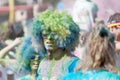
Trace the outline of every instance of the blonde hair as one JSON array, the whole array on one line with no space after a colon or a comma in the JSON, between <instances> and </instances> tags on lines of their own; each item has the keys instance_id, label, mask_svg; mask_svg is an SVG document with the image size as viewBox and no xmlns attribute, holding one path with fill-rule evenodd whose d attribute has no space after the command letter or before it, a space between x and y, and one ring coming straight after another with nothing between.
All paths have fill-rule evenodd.
<instances>
[{"instance_id":1,"label":"blonde hair","mask_svg":"<svg viewBox=\"0 0 120 80\"><path fill-rule=\"evenodd\" d=\"M100 27L96 26L92 31L90 34L87 45L87 53L80 68L81 69L87 70L94 69L96 70L105 69L109 71L115 72L117 71L115 67L115 46L114 39L114 35L109 32L105 27Z\"/></svg>"}]
</instances>

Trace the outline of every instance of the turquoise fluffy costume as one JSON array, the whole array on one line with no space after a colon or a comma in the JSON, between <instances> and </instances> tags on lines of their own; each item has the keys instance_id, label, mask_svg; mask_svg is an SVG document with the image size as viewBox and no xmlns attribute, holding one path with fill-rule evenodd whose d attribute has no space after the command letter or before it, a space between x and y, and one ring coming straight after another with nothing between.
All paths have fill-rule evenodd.
<instances>
[{"instance_id":1,"label":"turquoise fluffy costume","mask_svg":"<svg viewBox=\"0 0 120 80\"><path fill-rule=\"evenodd\" d=\"M30 60L31 56L35 55L35 53L38 53L41 57L40 66L39 64L38 73L36 75L37 80L44 80L42 79L48 80L52 80L54 78L58 80L59 79L66 74L74 71L74 69L79 62L79 59L75 57L69 57L65 55L58 63L57 60L49 60L48 56L48 52L46 47L48 47L44 44L43 35L44 30L45 32L48 36L48 37L52 37L52 40L55 41L56 46L59 48L64 50L68 52L68 51L71 52L75 50L75 48L79 43L79 34L80 30L78 26L72 19L70 15L69 15L65 12L59 13L61 12L53 11L55 12L48 11L44 11L46 12L41 13L36 17L33 20L31 28L30 26L29 28L31 32L31 35L28 37L26 37L24 43L21 48L19 58L21 58L20 61L23 69L30 71L31 71L30 64ZM53 75L50 74L52 74L51 66L49 66L53 64L56 66L52 66L53 69L54 67ZM22 77L24 78L20 80L30 80L25 77ZM60 65L60 69L56 69L58 65L59 67ZM56 70L60 70L57 74ZM54 77L50 77L54 75ZM45 68L47 69L42 69Z\"/></svg>"}]
</instances>

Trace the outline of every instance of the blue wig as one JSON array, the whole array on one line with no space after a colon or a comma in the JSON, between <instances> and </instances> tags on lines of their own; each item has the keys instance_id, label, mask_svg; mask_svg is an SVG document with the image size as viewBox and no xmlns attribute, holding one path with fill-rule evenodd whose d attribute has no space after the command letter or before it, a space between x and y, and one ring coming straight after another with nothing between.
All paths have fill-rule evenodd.
<instances>
[{"instance_id":1,"label":"blue wig","mask_svg":"<svg viewBox=\"0 0 120 80\"><path fill-rule=\"evenodd\" d=\"M19 53L18 56L19 59L18 59L21 64L22 67L19 67L23 70L31 71L30 65L30 61L31 57L35 55L36 54L36 50L35 49L32 45L31 38L29 37L30 38L25 38L24 42L20 47ZM46 50L45 49L41 50L43 49L39 49L39 51L37 52L41 57L42 59L43 55L44 54L46 53Z\"/></svg>"},{"instance_id":2,"label":"blue wig","mask_svg":"<svg viewBox=\"0 0 120 80\"><path fill-rule=\"evenodd\" d=\"M46 50L43 45L40 43L44 42L42 40L42 36L41 35L37 36L32 37L34 36L31 35L32 24L30 23L28 24L30 25L26 27L28 31L24 32L28 34L27 36L25 36L23 44L20 46L18 53L18 60L21 64L20 69L30 71L31 73L30 62L31 57L35 55L36 53L40 55L41 57L41 58L47 53ZM36 44L39 44L40 47L43 47L43 48L36 49L38 50L36 52L36 50L32 43L33 40ZM33 37L35 39L32 40ZM29 34L28 33L29 30Z\"/></svg>"}]
</instances>

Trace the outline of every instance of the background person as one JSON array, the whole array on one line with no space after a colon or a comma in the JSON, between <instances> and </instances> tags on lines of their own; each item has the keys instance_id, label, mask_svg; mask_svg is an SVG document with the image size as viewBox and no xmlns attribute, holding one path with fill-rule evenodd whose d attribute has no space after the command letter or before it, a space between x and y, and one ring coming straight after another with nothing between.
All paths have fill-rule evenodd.
<instances>
[{"instance_id":1,"label":"background person","mask_svg":"<svg viewBox=\"0 0 120 80\"><path fill-rule=\"evenodd\" d=\"M115 48L114 35L109 32L105 27L102 27L96 26L96 28L92 30L88 39L87 50L87 54L82 63L79 71L77 72L71 73L65 76L62 80L84 80L82 79L87 80L111 80L109 79L115 80L119 80L120 78L120 76L117 74L118 72L117 68L116 70L115 59Z\"/></svg>"}]
</instances>

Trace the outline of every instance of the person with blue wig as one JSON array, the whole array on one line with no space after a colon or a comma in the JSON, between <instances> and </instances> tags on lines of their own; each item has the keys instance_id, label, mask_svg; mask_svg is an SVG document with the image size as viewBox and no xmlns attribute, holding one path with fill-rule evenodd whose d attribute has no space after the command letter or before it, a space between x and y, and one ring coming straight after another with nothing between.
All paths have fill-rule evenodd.
<instances>
[{"instance_id":1,"label":"person with blue wig","mask_svg":"<svg viewBox=\"0 0 120 80\"><path fill-rule=\"evenodd\" d=\"M45 47L44 48L43 44L44 46L42 38L40 38L41 37L43 36L39 36L39 38L37 38L35 39L33 38L32 31L33 20L31 20L26 24L28 25L24 26L24 36L23 40L24 39L22 44L21 44L17 50L17 60L19 65L18 66L18 70L20 74L19 76L23 76L19 78L18 76L18 80L36 80L38 75L37 72L39 65L39 64L41 60L45 55L47 53ZM41 45L36 45L39 44Z\"/></svg>"},{"instance_id":2,"label":"person with blue wig","mask_svg":"<svg viewBox=\"0 0 120 80\"><path fill-rule=\"evenodd\" d=\"M45 50L40 50L40 48L38 52L37 49L32 46L36 43L32 43L31 39L32 40L30 33L29 35L28 35L24 37L24 41L20 46L19 50L17 50L17 57L19 65L18 64L19 69L18 67L20 74L22 74L23 77L22 77L16 80L36 80L38 75L37 72L39 65L40 61L42 58L41 53L45 53Z\"/></svg>"},{"instance_id":3,"label":"person with blue wig","mask_svg":"<svg viewBox=\"0 0 120 80\"><path fill-rule=\"evenodd\" d=\"M64 76L62 80L120 80L120 76L118 70L116 69L115 60L115 47L114 36L113 34L109 32L110 31L106 29L104 25L104 28L103 26L99 26L97 25L92 31L90 34L89 38L88 39L87 48L87 52L86 56L81 64L81 65L77 72L74 72Z\"/></svg>"},{"instance_id":4,"label":"person with blue wig","mask_svg":"<svg viewBox=\"0 0 120 80\"><path fill-rule=\"evenodd\" d=\"M21 54L23 57L21 60L23 68L29 70L31 73L31 69L30 62L32 56L36 54L33 53L37 53L41 58L40 59L39 67L37 73L36 80L59 80L66 74L74 71L77 66L78 63L80 63L80 60L72 54L72 51L74 51L76 46L79 44L79 34L80 30L77 24L72 20L71 16L66 13L67 12L61 12L55 11L53 12L48 10L46 11L41 13L33 19L32 26L30 27L31 29L29 30L31 34L30 37L25 39L24 43L21 48ZM25 80L27 80L26 78Z\"/></svg>"}]
</instances>

